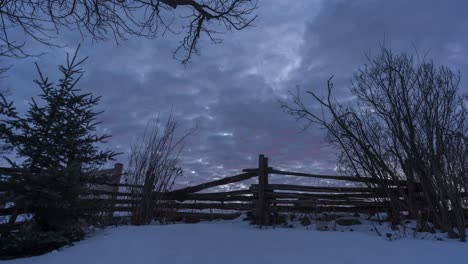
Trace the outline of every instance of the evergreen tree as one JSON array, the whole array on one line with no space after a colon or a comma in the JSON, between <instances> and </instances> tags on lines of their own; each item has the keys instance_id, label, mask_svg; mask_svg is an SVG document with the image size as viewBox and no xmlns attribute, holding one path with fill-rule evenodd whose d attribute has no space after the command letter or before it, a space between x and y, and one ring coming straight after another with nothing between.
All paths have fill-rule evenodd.
<instances>
[{"instance_id":1,"label":"evergreen tree","mask_svg":"<svg viewBox=\"0 0 468 264\"><path fill-rule=\"evenodd\" d=\"M87 59L77 60L77 51L71 59L67 54L67 64L58 67L63 76L56 86L43 75L38 65L36 64L40 79L34 81L40 88L42 92L39 97L44 101L43 105L32 99L29 110L24 118L15 118L10 120L10 124L19 133L11 138L19 156L26 158L24 165L34 171L49 168L66 168L76 161L89 166L102 164L116 155L113 151L99 151L97 144L105 142L109 135L97 135L93 133L99 123L95 119L100 113L93 110L98 104L100 97L95 97L89 93L79 94L80 90L76 86L83 74L83 70L79 66Z\"/></svg>"},{"instance_id":2,"label":"evergreen tree","mask_svg":"<svg viewBox=\"0 0 468 264\"><path fill-rule=\"evenodd\" d=\"M8 102L7 97L9 90L0 88L0 155L12 149L12 147L8 139L12 133L12 127L8 125L5 121L12 117L16 117L17 114L14 107L12 102Z\"/></svg>"},{"instance_id":3,"label":"evergreen tree","mask_svg":"<svg viewBox=\"0 0 468 264\"><path fill-rule=\"evenodd\" d=\"M41 88L40 101L32 99L25 117L20 116L12 104L2 97L0 101L0 114L4 117L0 122L0 141L3 140L23 159L22 166L24 172L9 179L16 196L20 197L16 202L33 214L33 223L29 231L4 238L9 242L5 248L0 248L13 254L21 254L21 252L40 252L70 243L83 237L80 221L90 219L94 205L79 197L87 192L88 184L94 180L88 170L113 158L117 153L108 150L100 151L98 145L105 142L109 135L96 135L96 126L100 123L95 120L100 113L93 110L101 98L88 93L83 93L76 87L84 72L79 66L87 59L77 60L78 48L73 56L67 55L67 64L59 66L62 77L55 86L42 72L36 63L39 79L34 82Z\"/></svg>"}]
</instances>

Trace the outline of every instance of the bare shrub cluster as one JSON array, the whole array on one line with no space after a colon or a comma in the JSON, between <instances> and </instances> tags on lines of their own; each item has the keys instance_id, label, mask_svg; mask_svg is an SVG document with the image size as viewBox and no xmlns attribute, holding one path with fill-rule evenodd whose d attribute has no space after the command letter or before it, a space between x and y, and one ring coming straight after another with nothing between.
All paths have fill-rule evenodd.
<instances>
[{"instance_id":1,"label":"bare shrub cluster","mask_svg":"<svg viewBox=\"0 0 468 264\"><path fill-rule=\"evenodd\" d=\"M125 175L125 182L132 185L144 186L141 188L131 188L132 197L137 203L133 204L134 208L131 220L133 224L139 225L151 223L155 216L164 217L164 211L160 210L159 206L162 201L161 194L170 190L177 178L183 175L183 171L179 164L179 155L183 149L184 140L195 131L195 128L191 130L179 138L176 138L176 131L178 124L170 114L163 127L158 118L155 124L149 125L140 141L133 145Z\"/></svg>"},{"instance_id":2,"label":"bare shrub cluster","mask_svg":"<svg viewBox=\"0 0 468 264\"><path fill-rule=\"evenodd\" d=\"M333 84L331 77L328 82L328 93L324 98L314 92L306 91L322 109L320 114L305 104L299 94L291 93L292 103L281 102L282 108L288 113L311 124L316 123L328 131L327 141L341 149L340 167L344 173L364 177L368 177L378 180L371 187L382 188L391 199L393 221L398 223L401 214L406 211L412 217L433 221L438 228L452 236L465 240L466 219L464 212L467 206L466 192L468 185L468 111L466 103L467 95L459 94L460 74L446 67L436 67L432 61L419 61L406 54L394 54L391 50L383 48L379 56L368 59L368 63L354 74L351 91L355 99L352 104L344 104L337 101L332 97ZM414 197L411 192L416 188L420 188L425 197ZM402 201L399 196L406 197Z\"/></svg>"}]
</instances>

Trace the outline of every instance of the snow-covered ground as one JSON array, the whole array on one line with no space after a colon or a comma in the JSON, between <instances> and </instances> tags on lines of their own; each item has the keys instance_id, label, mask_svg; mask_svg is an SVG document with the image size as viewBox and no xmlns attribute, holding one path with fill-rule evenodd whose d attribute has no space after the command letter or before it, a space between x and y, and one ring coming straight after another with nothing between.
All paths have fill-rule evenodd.
<instances>
[{"instance_id":1,"label":"snow-covered ground","mask_svg":"<svg viewBox=\"0 0 468 264\"><path fill-rule=\"evenodd\" d=\"M105 264L143 264L147 263L170 264L174 263L227 264L266 263L270 264L281 263L344 263L348 264L357 263L389 264L418 263L430 264L455 263L468 263L468 243L445 239L443 234L418 234L416 239L408 228L406 236L391 230L386 224L377 227L382 236L378 236L369 222L359 225L347 227L341 227L335 224L313 223L313 226L303 227L296 223L294 228L258 228L238 219L231 221L203 222L195 224L154 225L144 226L126 226L109 228L95 232L91 237L74 245L42 256L7 261L3 263L26 264L90 264L94 263ZM387 238L386 233L392 233L392 242ZM323 228L325 224L329 231L317 231ZM443 242L436 239L442 238Z\"/></svg>"}]
</instances>

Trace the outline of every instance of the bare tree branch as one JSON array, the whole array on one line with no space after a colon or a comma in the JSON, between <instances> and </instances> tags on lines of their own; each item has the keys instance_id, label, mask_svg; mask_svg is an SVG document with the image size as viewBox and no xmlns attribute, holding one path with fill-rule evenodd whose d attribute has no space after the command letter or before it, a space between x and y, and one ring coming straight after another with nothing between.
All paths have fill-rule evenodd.
<instances>
[{"instance_id":1,"label":"bare tree branch","mask_svg":"<svg viewBox=\"0 0 468 264\"><path fill-rule=\"evenodd\" d=\"M33 40L40 43L51 46L56 45L54 40L62 29L77 30L84 38L88 35L94 40L105 40L111 37L116 41L125 40L127 36L134 36L148 38L154 38L159 37L168 31L175 32L173 22L177 19L181 20L182 27L185 35L174 52L174 57L185 63L189 63L193 55L200 53L199 41L204 34L210 41L217 44L221 41L214 36L218 33L215 29L216 24L221 25L226 31L241 30L250 25L256 19L257 0L111 0L2 0L0 4L0 56L19 58L33 55L26 51L24 38L20 43L14 38L13 33L20 31ZM177 17L175 12L178 7L191 10L191 15Z\"/></svg>"},{"instance_id":2,"label":"bare tree branch","mask_svg":"<svg viewBox=\"0 0 468 264\"><path fill-rule=\"evenodd\" d=\"M445 67L436 68L432 62L422 61L415 63L412 57L405 54L394 55L389 49L383 48L381 54L375 58L368 58L367 64L356 73L353 79L351 92L358 99L352 104L342 104L332 99L333 84L329 78L327 88L327 96L322 98L312 91L305 92L313 97L326 115L320 115L304 104L298 94L291 93L291 103L281 102L281 106L286 112L307 124L315 123L327 130L329 142L341 149L340 168L357 176L372 177L378 180L393 180L404 201L392 196L392 192L388 192L394 212L409 211L410 215L415 216L422 213L431 215L437 226L455 236L453 227L457 228L461 240L465 239L466 220L464 214L464 209L467 205L466 192L468 188L468 113L465 96L458 93L460 75ZM421 186L427 208L416 206L409 192L403 192L399 185L400 179L406 179L409 185L417 181ZM388 189L388 183L377 181L380 188Z\"/></svg>"}]
</instances>

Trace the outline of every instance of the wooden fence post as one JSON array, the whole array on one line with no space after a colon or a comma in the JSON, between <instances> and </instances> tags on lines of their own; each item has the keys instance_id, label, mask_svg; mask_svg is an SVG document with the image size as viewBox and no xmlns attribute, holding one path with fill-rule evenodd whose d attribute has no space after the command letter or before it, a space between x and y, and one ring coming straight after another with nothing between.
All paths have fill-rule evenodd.
<instances>
[{"instance_id":1,"label":"wooden fence post","mask_svg":"<svg viewBox=\"0 0 468 264\"><path fill-rule=\"evenodd\" d=\"M259 165L258 170L259 176L258 187L259 185L258 192L257 217L259 224L264 225L269 225L269 214L267 197L268 177L268 158L264 157L264 155L260 153L259 158Z\"/></svg>"},{"instance_id":2,"label":"wooden fence post","mask_svg":"<svg viewBox=\"0 0 468 264\"><path fill-rule=\"evenodd\" d=\"M268 157L264 157L264 164L263 162L264 169L263 167L264 180L263 178L264 184L263 182L265 192L264 193L264 217L265 225L269 225L270 223L270 212L271 214L270 205L270 200L268 200L272 197L269 195L270 191L268 187L269 182L268 177Z\"/></svg>"},{"instance_id":3,"label":"wooden fence post","mask_svg":"<svg viewBox=\"0 0 468 264\"><path fill-rule=\"evenodd\" d=\"M112 187L111 191L115 193L119 193L119 186L123 170L123 164L119 163L114 164L114 168L110 179L110 183L115 184L117 185L113 186ZM107 219L106 219L108 223L111 223L116 205L117 204L113 203L111 204L111 208L110 210L106 216ZM118 197L115 195L110 196L111 201L115 201Z\"/></svg>"}]
</instances>

